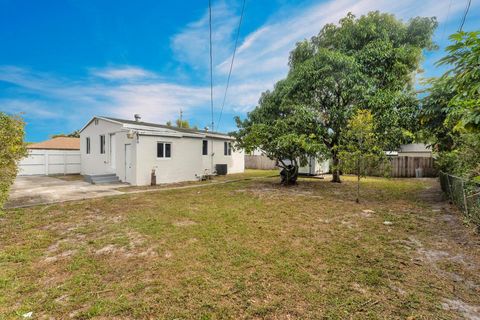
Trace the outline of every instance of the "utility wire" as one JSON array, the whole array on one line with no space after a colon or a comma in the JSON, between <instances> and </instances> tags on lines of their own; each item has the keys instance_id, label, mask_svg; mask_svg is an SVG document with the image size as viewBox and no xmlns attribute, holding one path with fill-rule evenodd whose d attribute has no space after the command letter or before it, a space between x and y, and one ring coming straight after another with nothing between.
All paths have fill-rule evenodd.
<instances>
[{"instance_id":1,"label":"utility wire","mask_svg":"<svg viewBox=\"0 0 480 320\"><path fill-rule=\"evenodd\" d=\"M211 0L209 0L209 45L210 65L210 88L211 108L211 129L213 132L214 120L214 116L213 89L213 63L212 42L212 17Z\"/></svg>"},{"instance_id":2,"label":"utility wire","mask_svg":"<svg viewBox=\"0 0 480 320\"><path fill-rule=\"evenodd\" d=\"M209 37L210 59L210 87L211 109L211 130L213 134L214 128L214 113L213 90L213 64L212 41L212 11L211 0L209 0ZM214 145L213 147L214 142L213 137L212 135L211 142L211 169L210 174L213 174L214 170L213 167Z\"/></svg>"},{"instance_id":3,"label":"utility wire","mask_svg":"<svg viewBox=\"0 0 480 320\"><path fill-rule=\"evenodd\" d=\"M464 14L462 20L459 30L459 31L463 31L463 27L469 10L470 9L471 1L472 0L468 0L468 3Z\"/></svg>"},{"instance_id":4,"label":"utility wire","mask_svg":"<svg viewBox=\"0 0 480 320\"><path fill-rule=\"evenodd\" d=\"M450 0L447 13L446 19L443 26L443 30L442 35L440 39L443 40L444 40L446 31L446 26L449 20L451 7L452 3L453 0Z\"/></svg>"},{"instance_id":5,"label":"utility wire","mask_svg":"<svg viewBox=\"0 0 480 320\"><path fill-rule=\"evenodd\" d=\"M238 43L241 26L243 18L246 0L243 0L242 8L238 26L236 36L232 58L229 70L226 86L225 90L222 104L221 109L217 123L217 132L219 127L223 112L223 111L225 104L230 80L233 67Z\"/></svg>"}]
</instances>

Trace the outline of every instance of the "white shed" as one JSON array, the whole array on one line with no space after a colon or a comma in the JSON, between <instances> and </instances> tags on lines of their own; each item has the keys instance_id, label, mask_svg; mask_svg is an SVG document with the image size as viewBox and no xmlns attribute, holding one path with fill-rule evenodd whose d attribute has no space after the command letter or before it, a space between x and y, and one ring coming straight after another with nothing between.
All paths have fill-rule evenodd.
<instances>
[{"instance_id":1,"label":"white shed","mask_svg":"<svg viewBox=\"0 0 480 320\"><path fill-rule=\"evenodd\" d=\"M324 174L329 172L329 159L325 160L321 158L309 157L307 165L303 166L304 167L299 167L299 174L306 175L314 176Z\"/></svg>"},{"instance_id":2,"label":"white shed","mask_svg":"<svg viewBox=\"0 0 480 320\"><path fill-rule=\"evenodd\" d=\"M149 185L151 181L151 172L155 171L157 183L169 183L185 181L192 181L205 174L209 174L216 170L217 165L227 165L227 173L239 173L244 171L244 150L233 150L232 146L234 139L226 134L182 128L140 121L140 117L131 120L94 116L80 131L81 171L88 181L97 182L123 181L135 185Z\"/></svg>"}]
</instances>

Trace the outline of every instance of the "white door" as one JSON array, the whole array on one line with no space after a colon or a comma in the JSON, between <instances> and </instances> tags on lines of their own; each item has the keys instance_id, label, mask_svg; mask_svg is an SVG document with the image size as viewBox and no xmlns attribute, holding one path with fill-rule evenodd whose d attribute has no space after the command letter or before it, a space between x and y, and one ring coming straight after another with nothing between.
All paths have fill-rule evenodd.
<instances>
[{"instance_id":1,"label":"white door","mask_svg":"<svg viewBox=\"0 0 480 320\"><path fill-rule=\"evenodd\" d=\"M132 175L132 163L131 148L131 144L125 144L125 178L124 182L126 182L131 183Z\"/></svg>"},{"instance_id":2,"label":"white door","mask_svg":"<svg viewBox=\"0 0 480 320\"><path fill-rule=\"evenodd\" d=\"M109 137L110 155L110 167L113 173L114 171L115 173L116 163L116 149L115 138L115 134L110 134Z\"/></svg>"}]
</instances>

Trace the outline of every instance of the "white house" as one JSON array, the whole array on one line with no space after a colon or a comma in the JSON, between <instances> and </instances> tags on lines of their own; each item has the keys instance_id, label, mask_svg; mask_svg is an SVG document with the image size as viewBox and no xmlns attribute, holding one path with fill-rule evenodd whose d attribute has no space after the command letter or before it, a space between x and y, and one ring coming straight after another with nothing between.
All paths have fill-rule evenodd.
<instances>
[{"instance_id":1,"label":"white house","mask_svg":"<svg viewBox=\"0 0 480 320\"><path fill-rule=\"evenodd\" d=\"M135 120L127 120L95 116L80 130L81 173L90 182L103 182L117 180L135 185L150 185L152 170L156 171L156 183L170 183L184 181L192 181L207 173L212 173L220 165L226 165L228 173L239 173L244 171L244 150L232 150L234 139L228 135L209 131L180 128L158 124L142 122L139 116L135 114Z\"/></svg>"}]
</instances>

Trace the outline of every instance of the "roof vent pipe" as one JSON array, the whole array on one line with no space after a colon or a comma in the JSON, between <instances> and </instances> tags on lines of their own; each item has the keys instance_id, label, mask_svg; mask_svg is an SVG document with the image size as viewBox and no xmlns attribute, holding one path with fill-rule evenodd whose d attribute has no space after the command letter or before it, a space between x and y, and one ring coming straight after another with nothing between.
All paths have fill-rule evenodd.
<instances>
[{"instance_id":1,"label":"roof vent pipe","mask_svg":"<svg viewBox=\"0 0 480 320\"><path fill-rule=\"evenodd\" d=\"M141 118L140 114L134 114L135 121L138 122L139 122Z\"/></svg>"}]
</instances>

